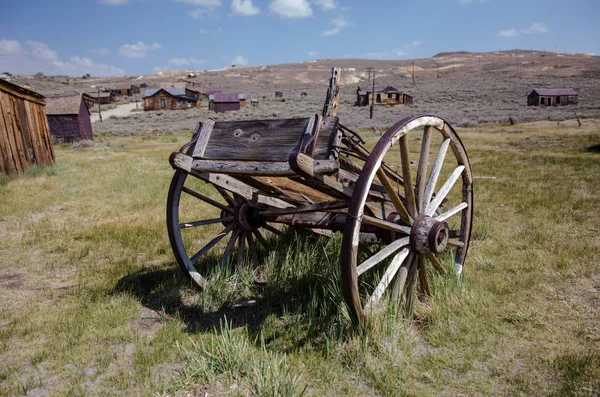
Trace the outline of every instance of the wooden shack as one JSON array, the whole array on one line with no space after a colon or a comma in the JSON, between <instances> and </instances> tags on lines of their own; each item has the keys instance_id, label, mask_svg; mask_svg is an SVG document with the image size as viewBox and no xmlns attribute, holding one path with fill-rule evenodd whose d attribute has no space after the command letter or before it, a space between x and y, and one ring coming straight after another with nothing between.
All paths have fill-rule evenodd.
<instances>
[{"instance_id":1,"label":"wooden shack","mask_svg":"<svg viewBox=\"0 0 600 397\"><path fill-rule=\"evenodd\" d=\"M86 139L93 140L93 132L91 122L89 109L87 105L80 94L64 94L46 97L47 107L46 111L51 135L56 139L66 142L73 142Z\"/></svg>"},{"instance_id":2,"label":"wooden shack","mask_svg":"<svg viewBox=\"0 0 600 397\"><path fill-rule=\"evenodd\" d=\"M149 89L144 92L144 111L157 110L182 110L192 108L199 108L201 103L198 92L192 90L179 88L161 88L157 89Z\"/></svg>"},{"instance_id":3,"label":"wooden shack","mask_svg":"<svg viewBox=\"0 0 600 397\"><path fill-rule=\"evenodd\" d=\"M0 78L0 175L14 174L23 172L33 165L50 166L54 160L54 153L49 132L49 126L46 118L45 101L43 96L37 93L6 81Z\"/></svg>"},{"instance_id":4,"label":"wooden shack","mask_svg":"<svg viewBox=\"0 0 600 397\"><path fill-rule=\"evenodd\" d=\"M89 108L96 104L102 104L100 105L110 104L115 102L116 98L113 92L109 91L91 91L83 94L83 98Z\"/></svg>"},{"instance_id":5,"label":"wooden shack","mask_svg":"<svg viewBox=\"0 0 600 397\"><path fill-rule=\"evenodd\" d=\"M548 89L536 88L527 96L527 102L528 106L563 106L571 104L578 104L578 94L573 88L559 89Z\"/></svg>"},{"instance_id":6,"label":"wooden shack","mask_svg":"<svg viewBox=\"0 0 600 397\"><path fill-rule=\"evenodd\" d=\"M222 112L239 110L244 107L245 107L246 103L245 95L240 93L217 92L209 96L209 110L212 110L218 113Z\"/></svg>"},{"instance_id":7,"label":"wooden shack","mask_svg":"<svg viewBox=\"0 0 600 397\"><path fill-rule=\"evenodd\" d=\"M129 83L117 83L109 86L104 87L104 90L113 92L117 96L131 96L135 94L139 94L140 90L139 86Z\"/></svg>"},{"instance_id":8,"label":"wooden shack","mask_svg":"<svg viewBox=\"0 0 600 397\"><path fill-rule=\"evenodd\" d=\"M380 105L395 105L399 104L408 105L412 104L413 100L412 96L397 90L391 86L384 87L375 87L375 90L371 89L363 90L358 86L357 93L357 100L355 104L358 106L366 106L371 103L373 96L373 91L375 94L375 99L374 103Z\"/></svg>"}]
</instances>

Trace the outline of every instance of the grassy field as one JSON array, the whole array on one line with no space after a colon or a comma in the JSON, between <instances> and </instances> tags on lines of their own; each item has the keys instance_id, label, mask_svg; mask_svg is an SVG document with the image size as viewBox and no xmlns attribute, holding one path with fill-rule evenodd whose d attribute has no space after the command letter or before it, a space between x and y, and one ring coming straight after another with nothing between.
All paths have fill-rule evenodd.
<instances>
[{"instance_id":1,"label":"grassy field","mask_svg":"<svg viewBox=\"0 0 600 397\"><path fill-rule=\"evenodd\" d=\"M255 396L344 395L348 396L511 395L591 396L600 394L600 120L586 120L580 129L575 121L527 123L509 127L495 126L458 130L470 156L475 182L475 208L473 240L462 278L433 278L434 298L416 303L415 318L409 321L392 307L382 312L365 332L354 332L340 294L339 275L340 236L328 239L291 231L274 240L263 268L214 271L209 289L204 295L190 288L173 259L165 224L165 201L172 171L167 156L186 142L188 135L116 138L100 137L95 148L56 147L57 161L50 169L32 169L27 175L0 179L0 395L126 395ZM236 302L254 298L256 305L240 306ZM266 284L253 282L266 277Z\"/></svg>"}]
</instances>

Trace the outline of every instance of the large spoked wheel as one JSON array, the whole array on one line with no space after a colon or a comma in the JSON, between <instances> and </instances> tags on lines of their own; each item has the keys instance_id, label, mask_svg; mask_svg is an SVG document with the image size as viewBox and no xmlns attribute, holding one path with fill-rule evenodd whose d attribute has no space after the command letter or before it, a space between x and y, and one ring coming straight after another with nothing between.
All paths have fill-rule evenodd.
<instances>
[{"instance_id":1,"label":"large spoked wheel","mask_svg":"<svg viewBox=\"0 0 600 397\"><path fill-rule=\"evenodd\" d=\"M207 268L233 263L242 264L247 258L257 265L260 261L256 240L266 249L265 230L278 234L278 230L260 219L260 209L252 206L242 197L180 170L176 170L169 189L167 204L167 225L170 242L177 261L182 270L189 278L194 286L202 290L207 282L206 275L201 274L199 263L205 264Z\"/></svg>"},{"instance_id":2,"label":"large spoked wheel","mask_svg":"<svg viewBox=\"0 0 600 397\"><path fill-rule=\"evenodd\" d=\"M432 116L410 116L393 125L377 143L365 163L355 187L344 231L342 251L342 285L345 300L354 318L364 324L385 297L394 303L404 303L406 311L411 312L415 285L418 279L421 291L425 294L431 294L428 272L434 270L446 274L444 263L453 261L455 272L460 275L468 249L473 209L472 176L466 151L455 131L442 119ZM376 243L367 244L362 237L367 229L372 231L375 226L378 238Z\"/></svg>"}]
</instances>

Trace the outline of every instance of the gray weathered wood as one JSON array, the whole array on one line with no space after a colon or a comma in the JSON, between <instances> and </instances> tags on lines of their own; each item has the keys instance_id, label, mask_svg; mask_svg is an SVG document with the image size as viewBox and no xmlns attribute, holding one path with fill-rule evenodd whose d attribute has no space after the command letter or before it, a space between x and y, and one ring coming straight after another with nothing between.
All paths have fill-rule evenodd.
<instances>
[{"instance_id":1,"label":"gray weathered wood","mask_svg":"<svg viewBox=\"0 0 600 397\"><path fill-rule=\"evenodd\" d=\"M239 161L205 160L197 159L192 162L191 168L198 171L229 174L259 175L264 176L288 176L295 175L288 162L261 162Z\"/></svg>"},{"instance_id":2,"label":"gray weathered wood","mask_svg":"<svg viewBox=\"0 0 600 397\"><path fill-rule=\"evenodd\" d=\"M404 246L409 245L409 238L408 237L400 239L394 241L377 253L366 260L358 266L356 270L358 276L359 276L391 255Z\"/></svg>"},{"instance_id":3,"label":"gray weathered wood","mask_svg":"<svg viewBox=\"0 0 600 397\"><path fill-rule=\"evenodd\" d=\"M461 165L454 170L448 179L440 189L434 199L427 205L425 213L428 216L432 216L435 212L454 185L458 179L465 168L465 166Z\"/></svg>"},{"instance_id":4,"label":"gray weathered wood","mask_svg":"<svg viewBox=\"0 0 600 397\"><path fill-rule=\"evenodd\" d=\"M404 260L409 254L409 249L405 248L395 255L385 273L366 304L362 312L366 315L373 307L375 303L377 303L398 271Z\"/></svg>"},{"instance_id":5,"label":"gray weathered wood","mask_svg":"<svg viewBox=\"0 0 600 397\"><path fill-rule=\"evenodd\" d=\"M215 120L208 120L203 122L193 151L193 157L198 158L203 157L208 144L211 138L212 132L215 125Z\"/></svg>"}]
</instances>

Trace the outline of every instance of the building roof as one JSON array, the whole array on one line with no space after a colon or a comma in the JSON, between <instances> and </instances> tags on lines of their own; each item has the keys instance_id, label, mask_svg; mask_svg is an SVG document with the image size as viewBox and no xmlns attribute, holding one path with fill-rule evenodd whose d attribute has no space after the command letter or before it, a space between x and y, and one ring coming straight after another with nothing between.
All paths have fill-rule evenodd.
<instances>
[{"instance_id":1,"label":"building roof","mask_svg":"<svg viewBox=\"0 0 600 397\"><path fill-rule=\"evenodd\" d=\"M79 114L82 99L80 94L61 94L63 95L48 96L46 99L46 115L68 115Z\"/></svg>"},{"instance_id":2,"label":"building roof","mask_svg":"<svg viewBox=\"0 0 600 397\"><path fill-rule=\"evenodd\" d=\"M13 95L17 96L23 99L35 102L44 105L44 96L38 93L23 87L7 81L3 79L0 79L0 91L6 92Z\"/></svg>"},{"instance_id":3,"label":"building roof","mask_svg":"<svg viewBox=\"0 0 600 397\"><path fill-rule=\"evenodd\" d=\"M394 87L390 86L385 86L387 87L381 86L375 87L375 92L378 93L400 94L402 94L402 92L395 89ZM359 86L359 95L365 95L368 93L374 92L372 88L368 88L365 90L361 90Z\"/></svg>"},{"instance_id":4,"label":"building roof","mask_svg":"<svg viewBox=\"0 0 600 397\"><path fill-rule=\"evenodd\" d=\"M571 88L559 89L552 89L536 88L532 91L535 92L539 95L554 96L574 96L578 95L576 91L575 90Z\"/></svg>"},{"instance_id":5,"label":"building roof","mask_svg":"<svg viewBox=\"0 0 600 397\"><path fill-rule=\"evenodd\" d=\"M152 97L152 96L156 95L159 91L163 91L172 96L183 99L197 101L198 98L186 94L185 88L159 88L157 89L148 89L144 91L144 98Z\"/></svg>"},{"instance_id":6,"label":"building roof","mask_svg":"<svg viewBox=\"0 0 600 397\"><path fill-rule=\"evenodd\" d=\"M97 91L93 91L84 93L86 95L90 97L99 98L105 97L109 97L113 95L113 93L109 92L102 92L102 91L98 93Z\"/></svg>"},{"instance_id":7,"label":"building roof","mask_svg":"<svg viewBox=\"0 0 600 397\"><path fill-rule=\"evenodd\" d=\"M220 103L239 102L240 100L246 98L244 94L237 93L217 92L211 95L210 95L209 99L214 101L216 103Z\"/></svg>"}]
</instances>

